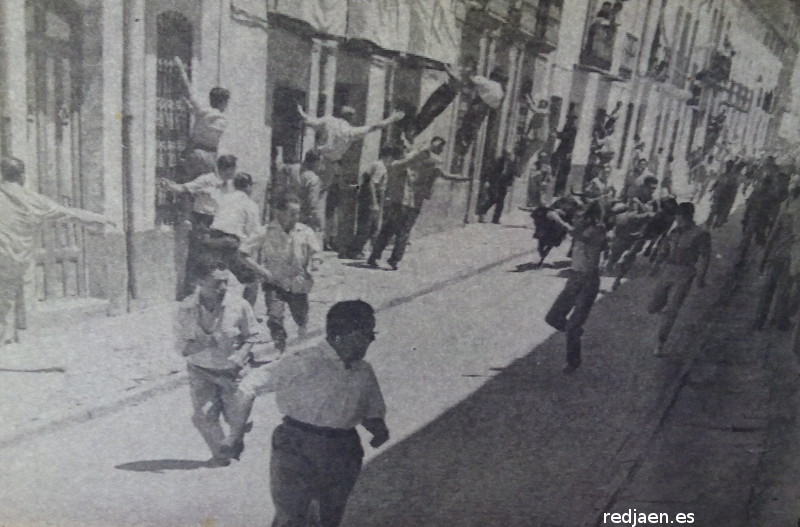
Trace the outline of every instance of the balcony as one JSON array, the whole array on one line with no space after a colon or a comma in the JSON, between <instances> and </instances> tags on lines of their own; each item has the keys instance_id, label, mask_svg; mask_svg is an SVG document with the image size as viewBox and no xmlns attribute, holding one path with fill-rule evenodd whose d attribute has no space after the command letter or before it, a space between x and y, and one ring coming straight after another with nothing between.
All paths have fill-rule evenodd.
<instances>
[{"instance_id":1,"label":"balcony","mask_svg":"<svg viewBox=\"0 0 800 527\"><path fill-rule=\"evenodd\" d=\"M557 48L563 4L563 0L516 0L508 11L508 23L506 30L521 40L527 41L530 47L534 49L536 53L549 53ZM492 8L489 1L485 9L493 11L499 7Z\"/></svg>"},{"instance_id":2,"label":"balcony","mask_svg":"<svg viewBox=\"0 0 800 527\"><path fill-rule=\"evenodd\" d=\"M594 22L590 27L587 34L586 42L580 56L580 62L582 66L608 71L611 67L613 52L613 47L616 34L616 28L609 24L605 24L598 22Z\"/></svg>"}]
</instances>

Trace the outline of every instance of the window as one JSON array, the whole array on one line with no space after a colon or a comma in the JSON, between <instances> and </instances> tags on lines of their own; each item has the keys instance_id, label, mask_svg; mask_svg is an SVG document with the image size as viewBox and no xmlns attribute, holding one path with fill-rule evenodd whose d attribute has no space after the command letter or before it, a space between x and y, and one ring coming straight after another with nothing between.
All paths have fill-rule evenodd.
<instances>
[{"instance_id":1,"label":"window","mask_svg":"<svg viewBox=\"0 0 800 527\"><path fill-rule=\"evenodd\" d=\"M183 153L187 146L190 129L190 113L184 99L188 95L173 57L178 56L185 63L191 79L192 47L192 24L181 13L166 11L157 16L156 137L156 177L184 182L181 167ZM157 186L156 197L156 224L175 224L178 220L178 213L183 208L180 201L187 198L165 193Z\"/></svg>"}]
</instances>

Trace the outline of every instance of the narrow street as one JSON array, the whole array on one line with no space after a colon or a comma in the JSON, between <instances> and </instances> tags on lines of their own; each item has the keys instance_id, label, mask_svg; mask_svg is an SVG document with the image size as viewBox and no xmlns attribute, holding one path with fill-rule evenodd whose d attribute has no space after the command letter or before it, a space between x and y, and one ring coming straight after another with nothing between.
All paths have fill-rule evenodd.
<instances>
[{"instance_id":1,"label":"narrow street","mask_svg":"<svg viewBox=\"0 0 800 527\"><path fill-rule=\"evenodd\" d=\"M378 312L378 339L368 353L386 394L391 441L378 451L368 449L365 468L349 504L344 525L383 526L429 525L434 526L569 526L592 525L622 487L662 417L686 365L683 356L658 359L651 355L656 321L643 310L650 290L648 278L638 276L610 294L610 278L604 278L603 290L586 327L584 367L569 377L562 374L564 340L543 322L545 312L563 285L566 262L562 251L542 270L527 270L528 255ZM241 461L226 468L206 469L207 449L191 423L188 388L182 387L103 417L0 449L0 461L6 469L0 477L0 524L10 526L129 526L204 525L247 526L267 523L272 514L268 480L270 433L280 419L270 395L262 396L254 411L254 426ZM677 351L693 344L708 308L725 283L728 244L722 244L713 263L708 288L689 297L675 330Z\"/></svg>"}]
</instances>

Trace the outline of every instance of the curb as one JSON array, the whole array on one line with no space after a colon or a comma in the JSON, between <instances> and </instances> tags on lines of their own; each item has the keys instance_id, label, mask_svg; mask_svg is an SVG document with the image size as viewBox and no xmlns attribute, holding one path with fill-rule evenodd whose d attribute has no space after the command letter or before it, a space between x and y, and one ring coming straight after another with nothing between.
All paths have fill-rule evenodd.
<instances>
[{"instance_id":1,"label":"curb","mask_svg":"<svg viewBox=\"0 0 800 527\"><path fill-rule=\"evenodd\" d=\"M160 395L171 392L188 383L188 377L185 372L176 377L135 394L123 397L113 402L95 407L91 409L74 412L46 423L18 431L6 438L0 439L0 449L8 448L43 434L57 432L89 421L116 413L129 406L143 402ZM374 311L379 312L409 303L422 296L439 291L458 282L468 279L531 253L536 249L532 248L520 252L516 252L501 259L460 273L455 276L427 286L411 294L394 298L384 302L376 307ZM309 341L324 334L324 328L318 328L308 332L306 339ZM296 345L298 339L293 339ZM291 340L286 344L292 344Z\"/></svg>"}]
</instances>

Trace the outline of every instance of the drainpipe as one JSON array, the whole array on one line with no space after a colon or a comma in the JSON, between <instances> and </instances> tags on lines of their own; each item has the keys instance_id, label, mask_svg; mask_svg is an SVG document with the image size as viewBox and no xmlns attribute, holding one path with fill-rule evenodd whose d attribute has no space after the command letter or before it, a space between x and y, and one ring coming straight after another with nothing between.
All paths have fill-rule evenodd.
<instances>
[{"instance_id":1,"label":"drainpipe","mask_svg":"<svg viewBox=\"0 0 800 527\"><path fill-rule=\"evenodd\" d=\"M127 295L126 308L129 313L132 308L132 301L137 298L137 286L135 268L134 222L133 175L131 148L131 122L133 118L131 114L130 101L131 42L131 6L130 2L125 2L123 9L123 52L121 92L123 105L122 112L121 141L122 153L123 214L126 260L127 282Z\"/></svg>"}]
</instances>

